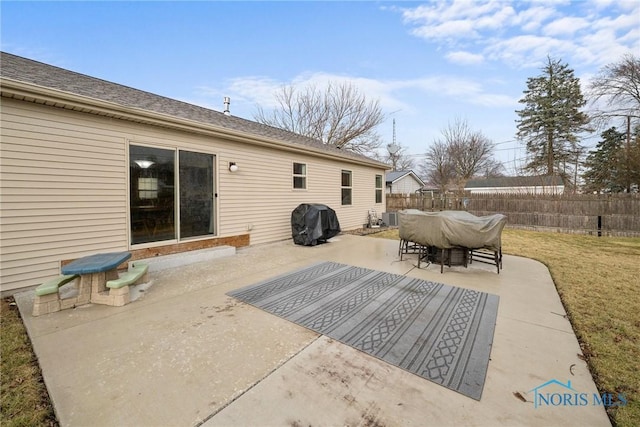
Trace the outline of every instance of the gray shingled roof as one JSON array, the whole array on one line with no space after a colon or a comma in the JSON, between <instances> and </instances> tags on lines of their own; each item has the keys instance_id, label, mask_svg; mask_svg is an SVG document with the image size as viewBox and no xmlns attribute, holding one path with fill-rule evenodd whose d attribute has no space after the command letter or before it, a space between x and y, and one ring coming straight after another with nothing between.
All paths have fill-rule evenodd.
<instances>
[{"instance_id":1,"label":"gray shingled roof","mask_svg":"<svg viewBox=\"0 0 640 427\"><path fill-rule=\"evenodd\" d=\"M517 176L515 177L506 177L484 178L473 179L469 180L464 188L504 187L514 187L555 186L564 185L562 178L558 176Z\"/></svg>"},{"instance_id":2,"label":"gray shingled roof","mask_svg":"<svg viewBox=\"0 0 640 427\"><path fill-rule=\"evenodd\" d=\"M335 156L371 162L375 160L359 154L329 146L320 141L280 129L237 117L226 115L220 112L96 78L0 51L0 76L4 79L10 79L112 103L122 106L136 108L151 112L164 114L175 117L268 138L284 142L318 149Z\"/></svg>"}]
</instances>

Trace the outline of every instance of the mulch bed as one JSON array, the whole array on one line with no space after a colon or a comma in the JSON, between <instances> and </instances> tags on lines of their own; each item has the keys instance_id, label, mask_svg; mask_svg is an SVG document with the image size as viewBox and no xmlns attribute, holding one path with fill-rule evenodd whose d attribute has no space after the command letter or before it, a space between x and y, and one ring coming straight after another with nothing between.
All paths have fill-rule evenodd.
<instances>
[{"instance_id":1,"label":"mulch bed","mask_svg":"<svg viewBox=\"0 0 640 427\"><path fill-rule=\"evenodd\" d=\"M381 226L383 227L375 228L361 228L350 230L343 230L342 232L343 234L362 235L360 236L366 235L373 234L385 231L391 229L398 228L396 227L387 227Z\"/></svg>"}]
</instances>

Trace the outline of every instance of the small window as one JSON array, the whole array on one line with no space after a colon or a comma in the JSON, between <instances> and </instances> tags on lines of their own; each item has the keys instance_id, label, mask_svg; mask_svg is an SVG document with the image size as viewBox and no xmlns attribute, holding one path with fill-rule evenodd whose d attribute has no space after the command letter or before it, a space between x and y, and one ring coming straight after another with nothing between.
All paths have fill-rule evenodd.
<instances>
[{"instance_id":1,"label":"small window","mask_svg":"<svg viewBox=\"0 0 640 427\"><path fill-rule=\"evenodd\" d=\"M347 170L342 170L341 177L341 195L342 205L352 205L352 172Z\"/></svg>"},{"instance_id":2,"label":"small window","mask_svg":"<svg viewBox=\"0 0 640 427\"><path fill-rule=\"evenodd\" d=\"M375 175L375 203L382 203L383 184L382 183L382 175Z\"/></svg>"},{"instance_id":3,"label":"small window","mask_svg":"<svg viewBox=\"0 0 640 427\"><path fill-rule=\"evenodd\" d=\"M140 177L138 179L138 191L139 199L158 199L158 178Z\"/></svg>"},{"instance_id":4,"label":"small window","mask_svg":"<svg viewBox=\"0 0 640 427\"><path fill-rule=\"evenodd\" d=\"M293 189L306 189L306 164L300 163L293 163Z\"/></svg>"}]
</instances>

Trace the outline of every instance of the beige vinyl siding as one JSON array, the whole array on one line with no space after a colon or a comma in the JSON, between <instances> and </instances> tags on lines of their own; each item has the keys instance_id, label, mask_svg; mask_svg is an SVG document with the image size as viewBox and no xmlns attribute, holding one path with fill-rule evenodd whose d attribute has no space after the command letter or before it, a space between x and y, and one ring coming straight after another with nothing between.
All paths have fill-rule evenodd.
<instances>
[{"instance_id":1,"label":"beige vinyl siding","mask_svg":"<svg viewBox=\"0 0 640 427\"><path fill-rule=\"evenodd\" d=\"M290 214L301 203L323 203L335 209L344 230L360 227L366 222L368 210L373 208L381 213L385 202L375 205L375 174L385 174L382 169L305 154L138 123L2 98L1 122L0 183L0 253L1 257L0 278L3 292L35 285L59 273L60 261L96 253L130 249L128 210L128 144L150 145L161 148L180 149L214 154L218 165L215 174L216 193L216 236L225 237L250 232L251 245L291 238ZM340 206L340 173L343 168L353 171L353 206ZM306 163L307 167L307 189L293 189L292 162ZM229 162L236 162L240 169L232 174L228 169Z\"/></svg>"},{"instance_id":2,"label":"beige vinyl siding","mask_svg":"<svg viewBox=\"0 0 640 427\"><path fill-rule=\"evenodd\" d=\"M2 99L0 186L1 195L0 236L0 254L2 262L0 277L3 291L41 283L45 279L59 274L60 260L72 258L91 252L126 249L126 190L125 157L123 139L115 134L101 131L98 120L86 120L86 115L74 114L63 110Z\"/></svg>"},{"instance_id":3,"label":"beige vinyl siding","mask_svg":"<svg viewBox=\"0 0 640 427\"><path fill-rule=\"evenodd\" d=\"M229 158L227 162L221 161L220 172L219 204L222 220L221 227L232 234L245 232L251 227L251 244L291 238L291 213L300 203L318 203L327 205L335 210L342 228L346 230L360 227L366 222L368 211L373 208L380 212L384 207L384 203L375 204L375 173L383 175L384 171L332 160L320 159L316 157L285 153L272 149L253 147L251 149L237 148L234 158ZM341 173L343 169L351 170L353 181L353 204L349 206L341 206ZM293 189L292 162L305 163L307 167L307 190ZM233 174L228 171L228 161L235 161L239 167L239 171Z\"/></svg>"}]
</instances>

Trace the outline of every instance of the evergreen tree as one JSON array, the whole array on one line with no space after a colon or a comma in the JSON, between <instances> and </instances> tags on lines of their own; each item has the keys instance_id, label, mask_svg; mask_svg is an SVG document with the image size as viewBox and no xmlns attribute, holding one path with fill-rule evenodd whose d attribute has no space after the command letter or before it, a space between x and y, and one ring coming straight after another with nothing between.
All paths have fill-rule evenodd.
<instances>
[{"instance_id":1,"label":"evergreen tree","mask_svg":"<svg viewBox=\"0 0 640 427\"><path fill-rule=\"evenodd\" d=\"M591 115L596 124L607 125L611 122L624 122L626 129L626 138L623 151L620 155L624 157L624 167L619 181L624 183L626 192L637 191L640 180L640 146L638 139L640 124L640 57L628 54L622 57L619 61L605 66L589 85L589 94L591 98L593 109Z\"/></svg>"},{"instance_id":2,"label":"evergreen tree","mask_svg":"<svg viewBox=\"0 0 640 427\"><path fill-rule=\"evenodd\" d=\"M623 146L625 139L625 133L618 132L614 126L601 134L602 139L597 145L595 150L588 155L585 164L586 170L583 175L585 183L585 190L589 192L618 192L623 191L625 187L624 179L625 160L623 156Z\"/></svg>"},{"instance_id":3,"label":"evergreen tree","mask_svg":"<svg viewBox=\"0 0 640 427\"><path fill-rule=\"evenodd\" d=\"M550 175L557 174L568 176L567 169L560 170L560 165L574 164L575 154L579 149L577 133L588 130L589 116L580 110L586 103L581 91L579 80L574 74L573 70L559 60L554 60L548 57L548 63L543 67L541 76L528 78L524 96L519 102L524 104L524 109L515 111L519 115L517 137L526 143L526 147L531 159L525 167L528 171Z\"/></svg>"}]
</instances>

